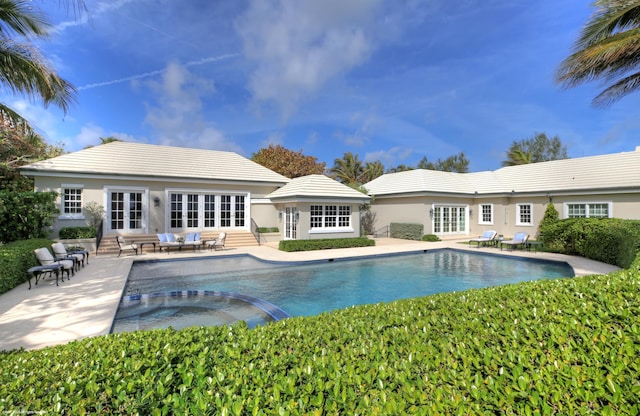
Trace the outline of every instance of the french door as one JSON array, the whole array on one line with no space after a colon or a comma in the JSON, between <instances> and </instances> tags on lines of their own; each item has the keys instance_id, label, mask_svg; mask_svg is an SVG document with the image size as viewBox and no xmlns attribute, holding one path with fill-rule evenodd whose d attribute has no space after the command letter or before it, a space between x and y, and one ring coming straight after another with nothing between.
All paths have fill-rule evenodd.
<instances>
[{"instance_id":1,"label":"french door","mask_svg":"<svg viewBox=\"0 0 640 416\"><path fill-rule=\"evenodd\" d=\"M248 212L246 205L248 199L246 195L236 194L227 194L171 192L169 196L169 210L168 215L169 229L173 231L192 231L210 229L245 229L248 222L247 218Z\"/></svg>"},{"instance_id":2,"label":"french door","mask_svg":"<svg viewBox=\"0 0 640 416\"><path fill-rule=\"evenodd\" d=\"M285 237L284 235L285 240L297 240L297 209L294 207L285 207L285 215L284 219Z\"/></svg>"},{"instance_id":3,"label":"french door","mask_svg":"<svg viewBox=\"0 0 640 416\"><path fill-rule=\"evenodd\" d=\"M145 191L131 190L114 190L112 189L107 191L109 208L107 214L109 231L121 233L125 234L130 233L144 233L147 226L147 215Z\"/></svg>"},{"instance_id":4,"label":"french door","mask_svg":"<svg viewBox=\"0 0 640 416\"><path fill-rule=\"evenodd\" d=\"M467 224L468 206L458 206L436 205L433 208L433 230L434 234L464 234L468 233Z\"/></svg>"}]
</instances>

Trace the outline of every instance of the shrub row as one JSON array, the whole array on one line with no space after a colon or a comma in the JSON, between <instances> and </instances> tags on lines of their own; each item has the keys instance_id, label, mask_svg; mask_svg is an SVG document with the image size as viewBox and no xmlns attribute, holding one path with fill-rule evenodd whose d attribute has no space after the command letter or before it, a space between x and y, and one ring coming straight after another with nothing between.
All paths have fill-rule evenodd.
<instances>
[{"instance_id":1,"label":"shrub row","mask_svg":"<svg viewBox=\"0 0 640 416\"><path fill-rule=\"evenodd\" d=\"M275 233L279 232L279 228L277 227L259 227L258 230L259 233Z\"/></svg>"},{"instance_id":2,"label":"shrub row","mask_svg":"<svg viewBox=\"0 0 640 416\"><path fill-rule=\"evenodd\" d=\"M637 262L635 268L608 275L538 281L350 308L307 318L292 318L250 330L243 323L233 326L142 331L91 338L41 350L5 352L0 360L0 411L10 413L40 412L62 414L241 414L390 414L635 415L640 414L640 361L638 357L640 302L636 301L640 282Z\"/></svg>"},{"instance_id":3,"label":"shrub row","mask_svg":"<svg viewBox=\"0 0 640 416\"><path fill-rule=\"evenodd\" d=\"M640 221L635 220L584 218L574 218L549 223L540 227L540 237L547 249L558 251L568 254L576 254L588 258L625 268L629 267L640 247Z\"/></svg>"},{"instance_id":4,"label":"shrub row","mask_svg":"<svg viewBox=\"0 0 640 416\"><path fill-rule=\"evenodd\" d=\"M0 294L7 292L26 281L27 277L26 271L31 267L39 265L33 251L38 248L45 247L49 248L53 241L46 239L33 239L31 240L17 241L0 246Z\"/></svg>"},{"instance_id":5,"label":"shrub row","mask_svg":"<svg viewBox=\"0 0 640 416\"><path fill-rule=\"evenodd\" d=\"M357 238L322 239L314 240L281 240L279 243L279 249L286 252L305 251L344 248L359 247L374 246L376 242L365 237L359 237Z\"/></svg>"},{"instance_id":6,"label":"shrub row","mask_svg":"<svg viewBox=\"0 0 640 416\"><path fill-rule=\"evenodd\" d=\"M92 238L96 238L97 230L93 227L86 226L84 227L65 227L60 229L59 234L60 239L73 239Z\"/></svg>"},{"instance_id":7,"label":"shrub row","mask_svg":"<svg viewBox=\"0 0 640 416\"><path fill-rule=\"evenodd\" d=\"M390 237L395 238L412 240L416 240L418 241L422 239L424 226L422 224L402 223L390 223Z\"/></svg>"},{"instance_id":8,"label":"shrub row","mask_svg":"<svg viewBox=\"0 0 640 416\"><path fill-rule=\"evenodd\" d=\"M422 241L430 242L434 242L441 241L439 237L437 235L433 234L426 234L422 237Z\"/></svg>"}]
</instances>

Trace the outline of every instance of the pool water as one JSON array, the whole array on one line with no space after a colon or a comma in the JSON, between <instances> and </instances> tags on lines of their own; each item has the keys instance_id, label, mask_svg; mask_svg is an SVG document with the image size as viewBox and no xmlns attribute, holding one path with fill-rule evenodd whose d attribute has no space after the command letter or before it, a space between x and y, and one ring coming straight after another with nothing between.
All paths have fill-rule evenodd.
<instances>
[{"instance_id":1,"label":"pool water","mask_svg":"<svg viewBox=\"0 0 640 416\"><path fill-rule=\"evenodd\" d=\"M132 268L114 327L115 333L119 317L153 316L135 299L152 294L191 291L195 293L206 291L217 291L240 294L265 301L293 316L308 316L354 305L384 302L439 293L465 290L535 280L574 276L573 269L566 263L516 258L444 249L412 254L307 263L271 263L262 261L247 255L171 261L136 262ZM216 313L207 311L204 318L194 316L193 325L218 324L206 317ZM260 324L269 320L249 318L245 314L237 319ZM124 303L134 300L135 310L128 308ZM163 309L157 304L150 308L158 312ZM231 313L226 322L233 321L235 314ZM181 320L188 326L190 321L182 316ZM139 324L128 325L134 328Z\"/></svg>"}]
</instances>

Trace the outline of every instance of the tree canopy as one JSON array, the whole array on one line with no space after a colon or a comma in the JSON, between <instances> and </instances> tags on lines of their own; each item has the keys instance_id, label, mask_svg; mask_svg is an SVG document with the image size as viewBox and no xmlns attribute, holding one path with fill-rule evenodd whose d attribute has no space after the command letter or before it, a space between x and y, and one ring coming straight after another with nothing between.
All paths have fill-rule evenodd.
<instances>
[{"instance_id":1,"label":"tree canopy","mask_svg":"<svg viewBox=\"0 0 640 416\"><path fill-rule=\"evenodd\" d=\"M316 157L304 155L301 149L297 152L287 149L280 145L275 145L271 144L266 148L262 148L257 152L252 154L251 160L276 172L289 178L294 178L314 174L323 174L325 169L325 162L318 162Z\"/></svg>"},{"instance_id":2,"label":"tree canopy","mask_svg":"<svg viewBox=\"0 0 640 416\"><path fill-rule=\"evenodd\" d=\"M458 154L450 156L443 160L439 158L435 163L428 161L426 155L419 163L417 168L421 169L435 170L442 171L464 173L468 173L468 166L470 162L463 151Z\"/></svg>"},{"instance_id":3,"label":"tree canopy","mask_svg":"<svg viewBox=\"0 0 640 416\"><path fill-rule=\"evenodd\" d=\"M535 133L533 137L513 142L506 153L507 159L502 162L502 166L511 166L555 160L566 159L568 158L566 147L562 143L557 135L550 139L545 133Z\"/></svg>"},{"instance_id":4,"label":"tree canopy","mask_svg":"<svg viewBox=\"0 0 640 416\"><path fill-rule=\"evenodd\" d=\"M18 167L37 161L58 156L63 153L63 146L50 145L40 136L32 131L25 122L15 124L4 112L0 111L0 188L7 190L33 191L33 182L19 174Z\"/></svg>"},{"instance_id":5,"label":"tree canopy","mask_svg":"<svg viewBox=\"0 0 640 416\"><path fill-rule=\"evenodd\" d=\"M635 91L640 87L640 0L598 0L593 4L596 8L595 12L585 26L575 44L573 53L561 63L556 75L557 81L566 87L572 87L596 80L601 80L607 87L593 99L593 105L598 106L606 106Z\"/></svg>"}]
</instances>

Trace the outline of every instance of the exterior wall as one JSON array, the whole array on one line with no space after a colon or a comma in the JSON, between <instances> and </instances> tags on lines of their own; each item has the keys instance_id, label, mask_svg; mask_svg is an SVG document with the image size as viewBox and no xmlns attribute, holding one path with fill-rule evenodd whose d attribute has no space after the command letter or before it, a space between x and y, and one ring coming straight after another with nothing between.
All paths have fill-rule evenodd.
<instances>
[{"instance_id":1,"label":"exterior wall","mask_svg":"<svg viewBox=\"0 0 640 416\"><path fill-rule=\"evenodd\" d=\"M360 237L360 219L359 204L355 203L327 202L293 202L291 203L278 203L274 205L278 214L278 223L277 225L281 232L282 239L287 239L287 229L286 231L287 221L285 212L286 206L297 209L296 234L296 240L319 239L348 238ZM322 230L315 229L311 230L311 205L334 205L343 206L347 205L351 207L351 213L350 218L351 226L348 230L339 228Z\"/></svg>"},{"instance_id":2,"label":"exterior wall","mask_svg":"<svg viewBox=\"0 0 640 416\"><path fill-rule=\"evenodd\" d=\"M169 195L171 191L190 193L206 192L235 193L246 195L248 199L244 202L249 211L247 217L252 219L254 207L261 220L265 219L263 224L257 221L260 226L276 226L273 218L268 225L267 217L276 218L275 209L269 205L256 205L250 203L252 199L261 199L276 188L272 186L250 186L235 184L215 184L180 182L144 182L128 180L45 177L35 177L35 191L54 191L60 194L64 185L77 185L82 187L82 204L84 208L89 201L94 201L103 206L108 215L108 189L139 190L143 192L142 209L146 218L146 223L140 233L149 234L168 232L168 214L170 207ZM53 238L57 238L60 229L64 227L85 226L89 224L89 216L84 213L74 218L68 218L61 214L55 222L49 235ZM57 201L57 208L62 212L60 195ZM107 224L108 216L105 220L105 234L109 234ZM249 229L250 221L245 222L245 229Z\"/></svg>"},{"instance_id":3,"label":"exterior wall","mask_svg":"<svg viewBox=\"0 0 640 416\"><path fill-rule=\"evenodd\" d=\"M273 204L260 202L261 203L255 203L252 199L251 208L251 215L258 227L277 227L281 230L281 225L278 218L278 209Z\"/></svg>"},{"instance_id":4,"label":"exterior wall","mask_svg":"<svg viewBox=\"0 0 640 416\"><path fill-rule=\"evenodd\" d=\"M432 234L432 225L429 216L429 206L425 197L406 197L404 198L376 198L371 207L371 211L375 213L376 217L374 225L374 231L389 226L391 222L404 223L414 223L423 225L425 234Z\"/></svg>"}]
</instances>

